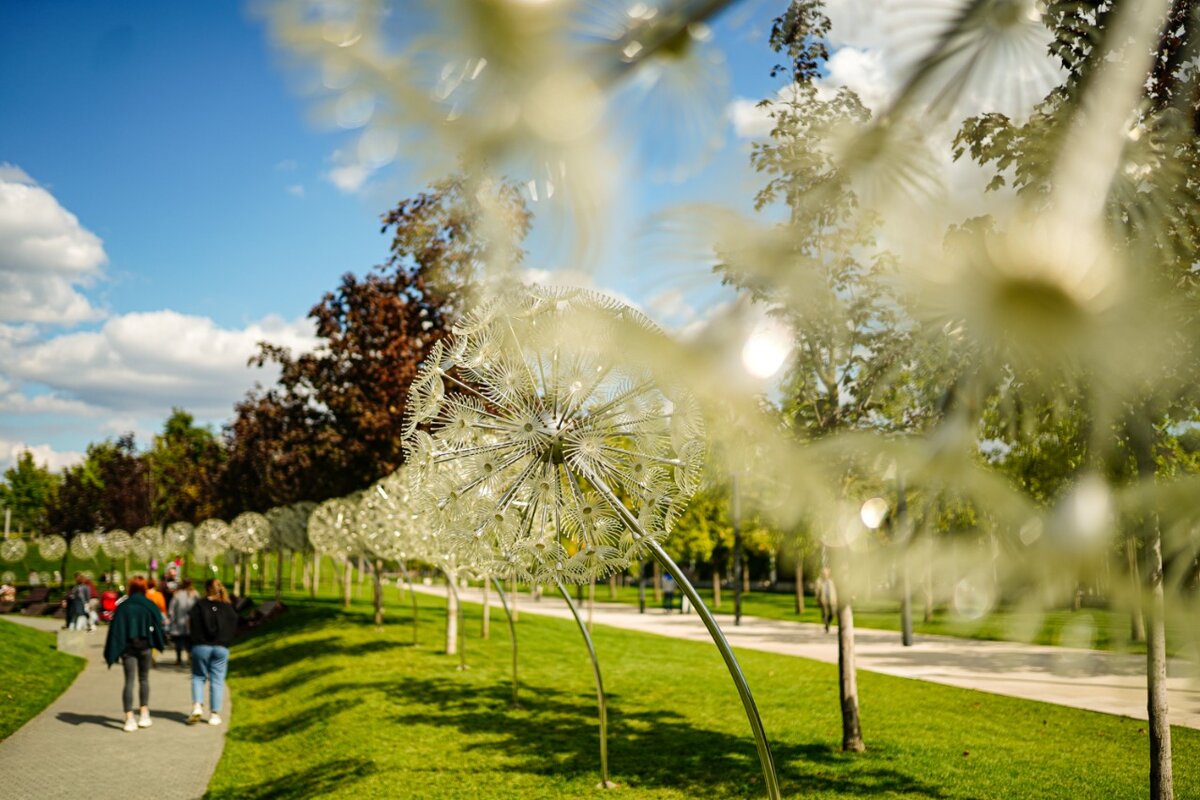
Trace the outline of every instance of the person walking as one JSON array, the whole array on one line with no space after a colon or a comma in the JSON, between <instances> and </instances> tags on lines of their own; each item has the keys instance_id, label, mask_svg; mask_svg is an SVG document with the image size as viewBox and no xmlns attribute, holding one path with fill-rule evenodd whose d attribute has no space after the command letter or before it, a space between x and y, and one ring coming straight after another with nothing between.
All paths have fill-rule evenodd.
<instances>
[{"instance_id":1,"label":"person walking","mask_svg":"<svg viewBox=\"0 0 1200 800\"><path fill-rule=\"evenodd\" d=\"M205 582L205 597L195 602L188 615L188 626L191 643L192 687L193 710L187 721L192 726L202 719L205 680L209 685L210 713L208 724L221 725L220 711L222 707L225 681L228 668L229 649L235 636L238 620L225 587L218 579L212 578Z\"/></svg>"},{"instance_id":2,"label":"person walking","mask_svg":"<svg viewBox=\"0 0 1200 800\"><path fill-rule=\"evenodd\" d=\"M169 624L168 628L176 653L176 666L182 666L182 654L187 651L190 660L191 647L188 626L188 618L191 610L198 598L198 594L195 590L191 578L185 578L172 595L169 607Z\"/></svg>"},{"instance_id":3,"label":"person walking","mask_svg":"<svg viewBox=\"0 0 1200 800\"><path fill-rule=\"evenodd\" d=\"M166 599L158 587L156 580L152 576L146 580L146 597L158 607L165 621L168 611Z\"/></svg>"},{"instance_id":4,"label":"person walking","mask_svg":"<svg viewBox=\"0 0 1200 800\"><path fill-rule=\"evenodd\" d=\"M66 611L67 627L75 630L91 629L88 613L88 604L92 596L91 591L82 573L77 572L74 579L75 583L66 598Z\"/></svg>"},{"instance_id":5,"label":"person walking","mask_svg":"<svg viewBox=\"0 0 1200 800\"><path fill-rule=\"evenodd\" d=\"M105 659L109 669L120 660L124 670L123 707L126 715L124 728L127 733L152 725L148 707L150 690L149 674L152 663L152 650L157 649L161 652L166 648L160 610L146 596L146 580L140 576L135 576L129 581L127 598L117 606L109 627L104 652ZM135 672L139 686L139 703L140 715L135 720L135 707L133 703L133 688Z\"/></svg>"},{"instance_id":6,"label":"person walking","mask_svg":"<svg viewBox=\"0 0 1200 800\"><path fill-rule=\"evenodd\" d=\"M824 626L825 632L829 632L831 623L837 612L837 590L831 576L831 572L828 567L824 567L816 584L816 599L821 610L821 615Z\"/></svg>"}]
</instances>

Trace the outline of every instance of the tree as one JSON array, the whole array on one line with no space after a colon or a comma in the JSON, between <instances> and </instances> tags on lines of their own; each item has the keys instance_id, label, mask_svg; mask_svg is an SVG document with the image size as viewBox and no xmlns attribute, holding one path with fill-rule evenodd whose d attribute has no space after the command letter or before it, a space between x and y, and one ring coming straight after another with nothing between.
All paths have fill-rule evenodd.
<instances>
[{"instance_id":1,"label":"tree","mask_svg":"<svg viewBox=\"0 0 1200 800\"><path fill-rule=\"evenodd\" d=\"M519 244L529 229L530 216L515 188L505 183L495 189L498 206L507 212L509 241L494 241L473 227L481 214L477 188L456 177L438 183L383 216L383 231L393 234L389 260L361 278L347 272L337 290L326 294L310 312L321 344L312 352L293 356L286 348L264 344L253 364L277 363L282 371L277 388L268 394L252 394L238 410L258 415L260 433L274 427L286 440L320 430L321 455L336 457L336 462L324 468L320 488L310 499L344 495L393 472L404 460L401 437L409 388L432 345L441 339L462 309L488 261L500 257L520 262ZM241 465L245 449L232 442L230 455ZM236 440L237 423L230 429Z\"/></svg>"},{"instance_id":2,"label":"tree","mask_svg":"<svg viewBox=\"0 0 1200 800\"><path fill-rule=\"evenodd\" d=\"M156 436L146 456L152 488L152 516L160 523L183 521L195 524L220 514L218 484L221 474L224 456L220 442L208 428L196 426L192 415L176 407L164 424L162 433Z\"/></svg>"},{"instance_id":3,"label":"tree","mask_svg":"<svg viewBox=\"0 0 1200 800\"><path fill-rule=\"evenodd\" d=\"M1113 173L1104 175L1102 217L1119 258L1137 266L1138 293L1144 298L1168 298L1168 303L1154 311L1175 323L1155 346L1176 356L1145 367L1102 419L1089 411L1089 424L1106 432L1086 458L1104 466L1111 482L1153 484L1180 468L1173 436L1197 419L1195 321L1197 278L1193 265L1200 234L1200 151L1195 134L1200 130L1200 114L1194 101L1199 85L1194 68L1196 4L1190 0L1172 2L1165 23L1153 17L1158 39L1153 58L1145 60L1146 77L1138 75L1141 97L1126 131ZM1099 102L1087 94L1121 63L1135 70L1140 49L1130 50L1129 5L1053 3L1047 17L1055 37L1050 48L1066 72L1066 80L1044 99L1027 121L1019 123L997 113L968 119L957 136L955 153L996 169L989 189L1009 184L1034 208L1044 208L1062 187L1056 183L1061 152L1073 145L1068 136ZM1137 574L1133 543L1140 541L1147 556L1146 616L1152 798L1163 800L1173 797L1170 730L1167 717L1162 528L1158 513L1150 511L1127 518L1131 573ZM1087 375L1090 385L1103 385L1105 375Z\"/></svg>"},{"instance_id":4,"label":"tree","mask_svg":"<svg viewBox=\"0 0 1200 800\"><path fill-rule=\"evenodd\" d=\"M0 485L0 507L11 511L11 525L19 530L41 531L47 527L47 509L52 504L58 483L58 477L45 466L40 466L35 463L32 452L25 450L18 455L16 463L4 471L4 483Z\"/></svg>"}]
</instances>

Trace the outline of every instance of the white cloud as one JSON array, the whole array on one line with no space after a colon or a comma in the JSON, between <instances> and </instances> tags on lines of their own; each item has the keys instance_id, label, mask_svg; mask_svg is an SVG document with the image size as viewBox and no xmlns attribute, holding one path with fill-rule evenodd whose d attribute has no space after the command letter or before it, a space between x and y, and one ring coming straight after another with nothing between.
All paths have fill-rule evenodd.
<instances>
[{"instance_id":1,"label":"white cloud","mask_svg":"<svg viewBox=\"0 0 1200 800\"><path fill-rule=\"evenodd\" d=\"M324 176L343 193L352 194L358 192L376 170L354 155L338 148L330 157L331 168Z\"/></svg>"},{"instance_id":2,"label":"white cloud","mask_svg":"<svg viewBox=\"0 0 1200 800\"><path fill-rule=\"evenodd\" d=\"M72 451L57 451L48 444L35 445L31 446L22 441L13 441L0 439L0 470L4 470L15 464L20 455L26 451L30 451L33 455L35 463L48 467L53 471L58 471L65 467L82 461L84 457L83 453Z\"/></svg>"},{"instance_id":3,"label":"white cloud","mask_svg":"<svg viewBox=\"0 0 1200 800\"><path fill-rule=\"evenodd\" d=\"M286 191L290 194L297 197L303 197L305 194L305 189L303 185L299 184L294 184L286 187Z\"/></svg>"},{"instance_id":4,"label":"white cloud","mask_svg":"<svg viewBox=\"0 0 1200 800\"><path fill-rule=\"evenodd\" d=\"M668 288L652 296L647 302L647 312L656 320L670 328L676 328L687 324L694 320L697 314L696 309L687 301L682 290L675 288Z\"/></svg>"},{"instance_id":5,"label":"white cloud","mask_svg":"<svg viewBox=\"0 0 1200 800\"><path fill-rule=\"evenodd\" d=\"M877 49L863 49L847 46L833 53L827 63L828 73L817 80L818 87L827 90L843 86L852 89L867 107L874 111L880 111L895 93L897 86L897 76L895 71L888 68L882 51Z\"/></svg>"},{"instance_id":6,"label":"white cloud","mask_svg":"<svg viewBox=\"0 0 1200 800\"><path fill-rule=\"evenodd\" d=\"M759 139L767 137L770 133L774 126L774 121L770 115L770 107L760 107L759 101L741 97L737 97L726 107L726 116L732 124L736 135L743 139Z\"/></svg>"},{"instance_id":7,"label":"white cloud","mask_svg":"<svg viewBox=\"0 0 1200 800\"><path fill-rule=\"evenodd\" d=\"M98 279L107 260L101 239L80 225L76 217L61 206L51 193L36 183L18 166L0 163L0 322L22 322L72 324L101 317L100 313L78 289Z\"/></svg>"},{"instance_id":8,"label":"white cloud","mask_svg":"<svg viewBox=\"0 0 1200 800\"><path fill-rule=\"evenodd\" d=\"M275 377L247 368L247 361L257 350L257 343L264 340L300 351L313 348L315 340L311 322L304 318L288 321L272 315L239 329L221 328L208 318L165 310L121 315L110 319L97 331L77 332L11 348L5 354L8 377L49 387L51 395L14 399L10 393L2 402L12 410L30 413L57 411L90 414L96 409L123 414L165 414L174 404L185 407L201 416L226 417L234 404L256 380L270 381Z\"/></svg>"}]
</instances>

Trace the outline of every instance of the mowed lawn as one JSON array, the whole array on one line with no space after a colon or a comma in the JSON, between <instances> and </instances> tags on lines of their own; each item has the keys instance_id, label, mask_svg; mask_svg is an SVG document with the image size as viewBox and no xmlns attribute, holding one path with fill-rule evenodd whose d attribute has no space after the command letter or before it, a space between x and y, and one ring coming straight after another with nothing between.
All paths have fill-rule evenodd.
<instances>
[{"instance_id":1,"label":"mowed lawn","mask_svg":"<svg viewBox=\"0 0 1200 800\"><path fill-rule=\"evenodd\" d=\"M610 754L612 777L623 787L613 794L598 790L595 690L578 630L568 622L525 614L519 622L522 679L521 709L510 709L509 642L502 613L494 612L491 639L479 640L480 607L467 605L467 672L456 670L458 659L442 653L443 603L435 597L421 597L421 644L413 647L408 605L389 587L386 626L378 632L363 601L344 614L333 602L291 598L291 612L235 646L230 675L235 710L225 749L208 794L214 798L382 797L445 798L546 798L600 796L651 798L764 797L754 746L734 688L714 647L600 627L594 633L610 695ZM810 798L1133 798L1147 795L1147 730L1144 722L867 673L859 673L866 754L841 754L836 666L745 650L739 654L762 711L786 796ZM1174 730L1176 797L1200 797L1200 731Z\"/></svg>"},{"instance_id":2,"label":"mowed lawn","mask_svg":"<svg viewBox=\"0 0 1200 800\"><path fill-rule=\"evenodd\" d=\"M58 652L55 648L56 638L54 634L0 619L0 740L7 738L59 696L72 682L85 665L84 659Z\"/></svg>"}]
</instances>

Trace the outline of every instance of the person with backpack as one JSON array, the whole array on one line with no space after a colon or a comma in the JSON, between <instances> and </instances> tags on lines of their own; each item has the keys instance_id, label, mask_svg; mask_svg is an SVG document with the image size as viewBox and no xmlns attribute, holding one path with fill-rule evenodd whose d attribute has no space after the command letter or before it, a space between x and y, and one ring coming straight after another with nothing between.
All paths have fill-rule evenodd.
<instances>
[{"instance_id":1,"label":"person with backpack","mask_svg":"<svg viewBox=\"0 0 1200 800\"><path fill-rule=\"evenodd\" d=\"M198 723L203 715L204 684L208 680L210 696L210 715L208 721L210 725L221 725L220 711L223 703L224 686L228 668L229 649L236 633L238 619L225 588L217 578L206 580L204 598L197 600L188 613L188 626L191 645L193 711L186 722L191 725Z\"/></svg>"},{"instance_id":2,"label":"person with backpack","mask_svg":"<svg viewBox=\"0 0 1200 800\"><path fill-rule=\"evenodd\" d=\"M162 623L162 616L157 606L146 597L146 580L139 575L129 581L126 598L118 604L111 620L105 644L104 655L109 669L120 660L124 670L123 706L126 716L124 726L126 733L152 725L148 707L150 689L149 674L152 664L152 650L156 649L162 652L166 646ZM134 675L138 679L140 716L136 719L133 701Z\"/></svg>"}]
</instances>

